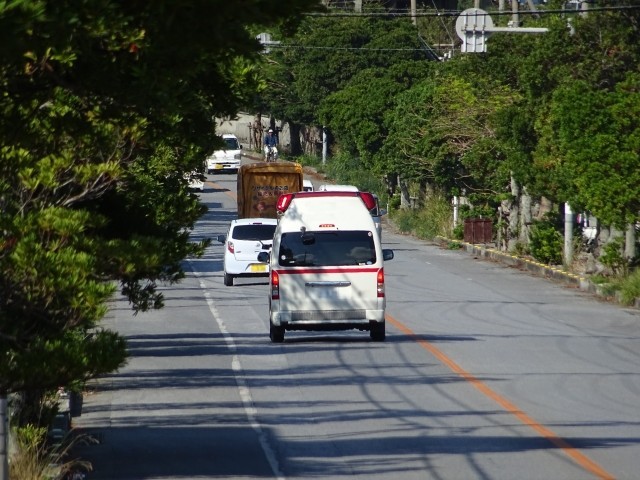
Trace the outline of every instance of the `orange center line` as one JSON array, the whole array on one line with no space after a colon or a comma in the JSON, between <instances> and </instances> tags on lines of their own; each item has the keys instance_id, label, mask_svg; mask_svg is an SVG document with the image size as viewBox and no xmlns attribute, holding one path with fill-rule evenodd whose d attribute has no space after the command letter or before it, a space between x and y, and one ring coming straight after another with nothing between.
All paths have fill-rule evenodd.
<instances>
[{"instance_id":1,"label":"orange center line","mask_svg":"<svg viewBox=\"0 0 640 480\"><path fill-rule=\"evenodd\" d=\"M429 342L419 338L415 332L388 314L384 318L401 331L409 336L414 338L419 345L429 352L452 371L470 383L487 397L495 402L525 425L529 427L548 440L584 469L602 480L614 480L615 477L552 431L535 420L507 399L496 392L476 377L465 370L440 350Z\"/></svg>"}]
</instances>

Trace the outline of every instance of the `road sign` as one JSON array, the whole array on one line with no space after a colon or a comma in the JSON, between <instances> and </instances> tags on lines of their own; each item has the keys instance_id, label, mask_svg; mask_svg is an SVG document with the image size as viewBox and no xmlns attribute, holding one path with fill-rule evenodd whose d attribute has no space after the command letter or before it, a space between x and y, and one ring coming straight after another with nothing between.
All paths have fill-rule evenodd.
<instances>
[{"instance_id":1,"label":"road sign","mask_svg":"<svg viewBox=\"0 0 640 480\"><path fill-rule=\"evenodd\" d=\"M493 33L499 32L508 33L523 33L536 34L545 33L549 30L546 28L529 27L525 28L510 26L511 27L494 27L492 19L486 11L475 8L471 8L462 12L456 21L456 31L459 37L462 41L461 51L471 53L482 53L487 51L487 47L486 43L489 36Z\"/></svg>"},{"instance_id":2,"label":"road sign","mask_svg":"<svg viewBox=\"0 0 640 480\"><path fill-rule=\"evenodd\" d=\"M486 11L476 8L471 8L463 11L456 21L456 31L459 37L463 41L462 48L462 52L474 53L487 52L486 42L490 33L487 29L492 29L494 25L492 19Z\"/></svg>"}]
</instances>

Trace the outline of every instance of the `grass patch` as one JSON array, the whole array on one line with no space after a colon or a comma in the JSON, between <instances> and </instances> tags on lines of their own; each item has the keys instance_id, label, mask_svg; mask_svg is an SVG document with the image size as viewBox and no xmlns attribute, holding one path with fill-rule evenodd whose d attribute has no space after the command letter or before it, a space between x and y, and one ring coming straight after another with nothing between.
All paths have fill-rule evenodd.
<instances>
[{"instance_id":1,"label":"grass patch","mask_svg":"<svg viewBox=\"0 0 640 480\"><path fill-rule=\"evenodd\" d=\"M69 474L79 471L84 472L92 471L92 467L89 462L70 458L72 448L82 442L87 443L91 441L90 437L83 435L75 435L71 432L58 444L51 444L47 438L47 428L30 425L13 429L13 437L15 441L15 451L11 456L9 464L9 478L25 480L47 480L68 478Z\"/></svg>"},{"instance_id":2,"label":"grass patch","mask_svg":"<svg viewBox=\"0 0 640 480\"><path fill-rule=\"evenodd\" d=\"M424 207L415 210L409 209L405 209L394 211L391 216L397 229L403 233L412 234L422 239L432 240L439 236L450 238L452 237L452 224L453 220L451 207L449 202L446 198L439 196L433 196L426 201Z\"/></svg>"},{"instance_id":3,"label":"grass patch","mask_svg":"<svg viewBox=\"0 0 640 480\"><path fill-rule=\"evenodd\" d=\"M634 305L636 298L640 298L640 270L636 270L625 278L621 280L619 287L620 297L620 301L625 305Z\"/></svg>"}]
</instances>

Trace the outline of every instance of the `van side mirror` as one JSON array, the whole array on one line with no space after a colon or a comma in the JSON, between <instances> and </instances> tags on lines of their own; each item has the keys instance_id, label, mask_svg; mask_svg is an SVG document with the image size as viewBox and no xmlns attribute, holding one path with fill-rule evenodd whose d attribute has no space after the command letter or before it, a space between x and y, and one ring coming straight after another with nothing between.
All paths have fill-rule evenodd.
<instances>
[{"instance_id":1,"label":"van side mirror","mask_svg":"<svg viewBox=\"0 0 640 480\"><path fill-rule=\"evenodd\" d=\"M215 238L217 238L217 241L224 244L226 241L226 235L219 235Z\"/></svg>"},{"instance_id":2,"label":"van side mirror","mask_svg":"<svg viewBox=\"0 0 640 480\"><path fill-rule=\"evenodd\" d=\"M394 257L394 251L391 249L384 249L382 250L383 256L383 260L385 261L392 260Z\"/></svg>"},{"instance_id":3,"label":"van side mirror","mask_svg":"<svg viewBox=\"0 0 640 480\"><path fill-rule=\"evenodd\" d=\"M379 212L379 216L383 216L387 214L387 210L385 209L380 209Z\"/></svg>"},{"instance_id":4,"label":"van side mirror","mask_svg":"<svg viewBox=\"0 0 640 480\"><path fill-rule=\"evenodd\" d=\"M267 252L260 252L257 257L257 260L262 263L269 263L269 258L270 254Z\"/></svg>"}]
</instances>

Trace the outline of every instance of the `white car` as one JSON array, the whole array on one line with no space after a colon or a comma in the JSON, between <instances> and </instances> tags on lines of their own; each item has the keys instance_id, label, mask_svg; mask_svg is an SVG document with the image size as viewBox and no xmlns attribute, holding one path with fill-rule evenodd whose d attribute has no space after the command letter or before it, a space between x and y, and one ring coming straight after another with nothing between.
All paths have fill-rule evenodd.
<instances>
[{"instance_id":1,"label":"white car","mask_svg":"<svg viewBox=\"0 0 640 480\"><path fill-rule=\"evenodd\" d=\"M314 187L313 183L309 180L308 179L304 179L303 182L303 191L314 191Z\"/></svg>"},{"instance_id":2,"label":"white car","mask_svg":"<svg viewBox=\"0 0 640 480\"><path fill-rule=\"evenodd\" d=\"M222 138L226 145L224 149L214 151L206 160L206 165L207 173L211 174L215 172L219 172L232 170L237 172L241 164L242 148L236 136L232 134L223 134Z\"/></svg>"},{"instance_id":3,"label":"white car","mask_svg":"<svg viewBox=\"0 0 640 480\"><path fill-rule=\"evenodd\" d=\"M224 256L224 286L232 286L234 278L241 277L269 277L269 264L257 260L258 254L262 252L270 254L272 246L274 233L277 225L277 219L265 218L246 218L232 220L226 235L218 235L217 240L225 245Z\"/></svg>"},{"instance_id":4,"label":"white car","mask_svg":"<svg viewBox=\"0 0 640 480\"><path fill-rule=\"evenodd\" d=\"M326 184L322 184L318 189L318 191L341 192L359 192L358 187L351 185L346 185Z\"/></svg>"}]
</instances>

